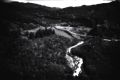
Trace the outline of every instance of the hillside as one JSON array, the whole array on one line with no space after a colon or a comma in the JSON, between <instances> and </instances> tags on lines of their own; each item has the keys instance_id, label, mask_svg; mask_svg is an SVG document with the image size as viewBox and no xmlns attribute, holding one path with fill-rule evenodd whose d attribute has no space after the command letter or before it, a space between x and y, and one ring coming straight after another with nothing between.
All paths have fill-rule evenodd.
<instances>
[{"instance_id":1,"label":"hillside","mask_svg":"<svg viewBox=\"0 0 120 80\"><path fill-rule=\"evenodd\" d=\"M119 12L120 6L119 2L115 1L116 2L106 3L95 5L88 6L84 5L80 7L68 7L61 10L61 12L65 13L63 14L63 18L65 15L66 18L69 17L74 20L74 18L77 22L76 18L77 19L82 21L82 18L87 20L88 18L88 21L92 21L92 20L96 21L96 24L100 24L103 23L104 20L107 20L111 22L118 23L119 25Z\"/></svg>"},{"instance_id":2,"label":"hillside","mask_svg":"<svg viewBox=\"0 0 120 80\"><path fill-rule=\"evenodd\" d=\"M0 45L0 72L2 75L1 79L5 79L10 78L8 79L23 80L78 80L112 80L118 77L118 74L117 74L119 66L118 66L120 47L120 13L119 11L120 7L120 3L116 1L112 1L114 2L88 6L74 7L70 7L62 9L56 8L52 8L40 5L29 3L20 3L16 2L8 3L0 3L0 8L1 12L0 17ZM76 44L81 40L85 42L82 46L78 46L71 51L71 56L77 56L83 59L83 64L82 68L83 72L77 77L72 76L73 71L67 64L65 57L67 48ZM64 37L56 35L52 28L57 25L68 28L72 27L73 32L81 34L85 32L86 36L80 39L76 39L70 40Z\"/></svg>"}]
</instances>

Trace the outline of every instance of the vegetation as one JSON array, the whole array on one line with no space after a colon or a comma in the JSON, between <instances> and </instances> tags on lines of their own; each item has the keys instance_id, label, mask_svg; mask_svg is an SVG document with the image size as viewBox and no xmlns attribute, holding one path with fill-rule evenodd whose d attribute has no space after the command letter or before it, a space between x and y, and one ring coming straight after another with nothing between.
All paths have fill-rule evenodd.
<instances>
[{"instance_id":1,"label":"vegetation","mask_svg":"<svg viewBox=\"0 0 120 80\"><path fill-rule=\"evenodd\" d=\"M112 77L116 77L112 74L114 73L115 75L115 68L117 69L118 65L117 67L119 56L118 56L120 45L120 40L119 42L120 36L120 14L119 16L120 3L116 1L112 1L114 2L102 4L90 6L74 7L70 7L62 9L52 8L47 7L39 5L28 3L19 3L15 2L11 3L0 3L0 8L1 12L0 19L1 19L0 26L1 26L0 33L0 65L1 63L0 69L3 79L10 78L10 79L25 80L69 80L80 80L78 79L85 80L113 80ZM78 47L72 50L72 54L83 58L84 62L83 69L83 73L78 77L74 78L71 76L72 72L72 71L66 64L66 59L64 58L65 54L67 48L77 43L79 41L77 40L72 41L74 42L70 42L69 39L63 38L65 37L56 36L52 30L47 29L47 28L55 25L55 24L59 24L63 25L60 23L65 23L63 26L69 25L73 27L79 28L77 33L83 33L81 31L88 34L88 36L84 39L85 43L82 47ZM40 29L42 30L37 31L36 35L28 34L31 36L26 35L22 35L22 31L29 30L40 27L41 26L45 27L45 30ZM102 39L116 39L119 41L105 41ZM87 31L83 30L88 28L86 27L90 27L92 30L88 33ZM83 27L84 25L84 29L80 30L80 32L79 29ZM88 37L91 36L93 37Z\"/></svg>"}]
</instances>

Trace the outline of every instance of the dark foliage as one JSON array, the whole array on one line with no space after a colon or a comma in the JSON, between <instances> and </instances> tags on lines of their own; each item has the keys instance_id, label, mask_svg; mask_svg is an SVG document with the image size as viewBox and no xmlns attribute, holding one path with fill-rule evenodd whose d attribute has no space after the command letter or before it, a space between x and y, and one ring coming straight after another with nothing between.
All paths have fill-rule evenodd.
<instances>
[{"instance_id":1,"label":"dark foliage","mask_svg":"<svg viewBox=\"0 0 120 80\"><path fill-rule=\"evenodd\" d=\"M1 12L0 17L0 28L1 26L0 33L0 72L2 75L1 79L7 79L7 78L15 80L80 80L112 80L118 76L117 71L119 62L120 42L118 41L105 41L102 39L107 38L112 39L114 38L119 39L120 37L120 17L119 13L120 7L120 3L116 1L112 1L114 2L102 4L90 6L74 7L70 7L62 9L52 8L47 7L39 5L28 3L20 3L16 2L10 3L0 3L0 8ZM70 42L69 40L63 37L56 36L52 30L51 29L41 30L41 29L37 31L35 35L33 33L22 35L21 32L25 30L30 30L38 27L43 26L46 28L53 25L54 24L63 23L61 22L66 22L65 26L70 25L74 27L83 26L87 27L91 27L92 29L88 34L88 36L94 36L89 38L85 39L85 44L72 50L72 54L83 58L84 62L83 67L83 73L78 77L72 77L72 71L66 64L65 55L66 49L74 44L76 44L77 41Z\"/></svg>"}]
</instances>

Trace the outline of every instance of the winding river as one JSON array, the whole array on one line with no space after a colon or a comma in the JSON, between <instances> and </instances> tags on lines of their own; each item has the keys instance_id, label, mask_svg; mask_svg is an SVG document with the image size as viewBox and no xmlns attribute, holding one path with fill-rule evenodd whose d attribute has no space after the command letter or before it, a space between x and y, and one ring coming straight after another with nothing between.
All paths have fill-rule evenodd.
<instances>
[{"instance_id":1,"label":"winding river","mask_svg":"<svg viewBox=\"0 0 120 80\"><path fill-rule=\"evenodd\" d=\"M77 47L80 46L81 46L85 43L82 39L81 41L81 37L83 37L81 34L77 34L77 33L71 31L70 29L74 28L73 27L69 27L57 26L57 25L51 28L54 30L54 31L56 35L65 37L66 38L70 39L70 41L73 41L73 39L76 39L80 42L78 42L74 45L67 48L66 51L65 59L67 60L67 64L73 71L73 75L74 77L78 76L82 73L82 69L81 68L83 63L83 59L75 55L72 55L71 50L72 52L72 49ZM25 33L26 32L35 34L40 28L41 30L40 26L39 28L37 28L30 30L26 30L22 32ZM109 39L105 38L101 40L109 42L114 41L115 42L120 41L120 39ZM44 29L44 27L41 28ZM83 36L85 37L87 36Z\"/></svg>"},{"instance_id":2,"label":"winding river","mask_svg":"<svg viewBox=\"0 0 120 80\"><path fill-rule=\"evenodd\" d=\"M72 49L78 47L76 46L80 46L85 43L83 42L85 41L81 41L76 44L67 48L66 52L66 56L65 57L67 61L68 66L73 70L73 75L74 77L79 76L80 73L82 73L82 69L81 68L83 63L83 59L77 56L73 55L72 55L71 51ZM56 35L65 37L71 40L72 42L72 39L77 38L75 39L80 39L80 36L76 36L77 34L64 29L63 28L63 27L58 26L60 27L56 26L52 28L54 29L52 30L54 30Z\"/></svg>"}]
</instances>

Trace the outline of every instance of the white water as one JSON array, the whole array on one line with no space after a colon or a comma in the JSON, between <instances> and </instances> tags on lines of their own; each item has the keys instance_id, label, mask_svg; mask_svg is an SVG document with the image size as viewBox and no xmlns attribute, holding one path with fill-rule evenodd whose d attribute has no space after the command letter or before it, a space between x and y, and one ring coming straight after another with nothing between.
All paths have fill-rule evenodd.
<instances>
[{"instance_id":1,"label":"white water","mask_svg":"<svg viewBox=\"0 0 120 80\"><path fill-rule=\"evenodd\" d=\"M83 63L83 59L76 56L74 57L76 61L75 64L75 66L76 64L75 69L73 73L73 76L79 76L80 73L82 73L82 69L81 68Z\"/></svg>"},{"instance_id":2,"label":"white water","mask_svg":"<svg viewBox=\"0 0 120 80\"><path fill-rule=\"evenodd\" d=\"M84 44L84 41L81 41L75 45L70 47L67 49L65 59L66 57L68 65L73 71L73 76L76 77L74 76L79 76L80 73L82 73L82 69L81 68L83 63L83 59L78 57L79 56L73 56L72 58L71 54L71 50L76 47L81 45Z\"/></svg>"},{"instance_id":3,"label":"white water","mask_svg":"<svg viewBox=\"0 0 120 80\"><path fill-rule=\"evenodd\" d=\"M76 47L83 44L84 42L85 41L81 41L79 42L75 45L70 47L67 49L67 53L71 53L71 50Z\"/></svg>"},{"instance_id":4,"label":"white water","mask_svg":"<svg viewBox=\"0 0 120 80\"><path fill-rule=\"evenodd\" d=\"M71 50L74 48L76 48L76 47L81 45L84 44L84 41L81 41L79 42L75 45L68 48L67 48L66 52L66 56L65 57L67 61L68 66L73 70L73 76L76 77L74 76L79 76L80 73L82 73L82 69L81 68L83 63L83 59L78 57L79 56L75 56L71 54ZM72 32L66 27L66 28L59 26L54 26L57 28L63 30L69 31L74 37L73 37L70 35L62 31L57 30L54 28L53 28L56 32L55 33L56 35L65 37L71 39L73 38L80 39L80 38L79 34ZM70 29L72 28L70 27L69 27Z\"/></svg>"},{"instance_id":5,"label":"white water","mask_svg":"<svg viewBox=\"0 0 120 80\"><path fill-rule=\"evenodd\" d=\"M67 61L68 66L73 70L73 74L74 78L75 76L79 76L80 73L82 73L82 69L81 68L83 63L83 59L77 56L72 55L71 52L72 49L82 45L84 44L84 41L81 41L76 44L68 48L67 48L66 52L66 56L65 57ZM59 27L55 27L60 29L63 30L63 29L70 32L74 37L73 37L70 35L62 31L57 30L53 28L55 30L55 34L59 36L62 36L67 38L72 39L74 38L79 39L80 35L80 34L75 33L69 30L72 29L71 27L67 28L66 26L66 28L58 26ZM29 30L25 30L24 32L28 32L31 33L29 32L35 33L40 29L46 29L43 27L40 28L40 27L37 28ZM115 42L120 41L120 39L103 39L101 40L109 42L112 41L117 41Z\"/></svg>"},{"instance_id":6,"label":"white water","mask_svg":"<svg viewBox=\"0 0 120 80\"><path fill-rule=\"evenodd\" d=\"M113 41L118 42L116 41L120 41L120 39L101 39L104 41L109 41L107 42Z\"/></svg>"},{"instance_id":7,"label":"white water","mask_svg":"<svg viewBox=\"0 0 120 80\"><path fill-rule=\"evenodd\" d=\"M81 41L79 42L75 45L71 46L68 48L67 48L66 52L66 56L65 57L67 61L68 66L73 70L73 76L76 77L74 76L79 76L80 73L82 73L82 69L81 68L83 63L83 59L78 57L79 56L75 56L71 54L71 51L72 49L77 47L85 43L83 42L85 41ZM73 38L79 39L80 37L80 35L69 30L73 28L72 27L68 27L64 28L64 27L57 26L56 28L58 28L58 30L53 27L52 28L55 32L56 35L65 37L71 40L71 42ZM34 34L40 29L44 30L46 28L42 27L39 27L34 29L28 30L24 30L23 33L27 32L30 33L34 33ZM74 35L72 36L67 33L63 31L62 30L66 30L67 31L71 34ZM47 27L50 28L52 27ZM61 30L59 30L60 28Z\"/></svg>"}]
</instances>

